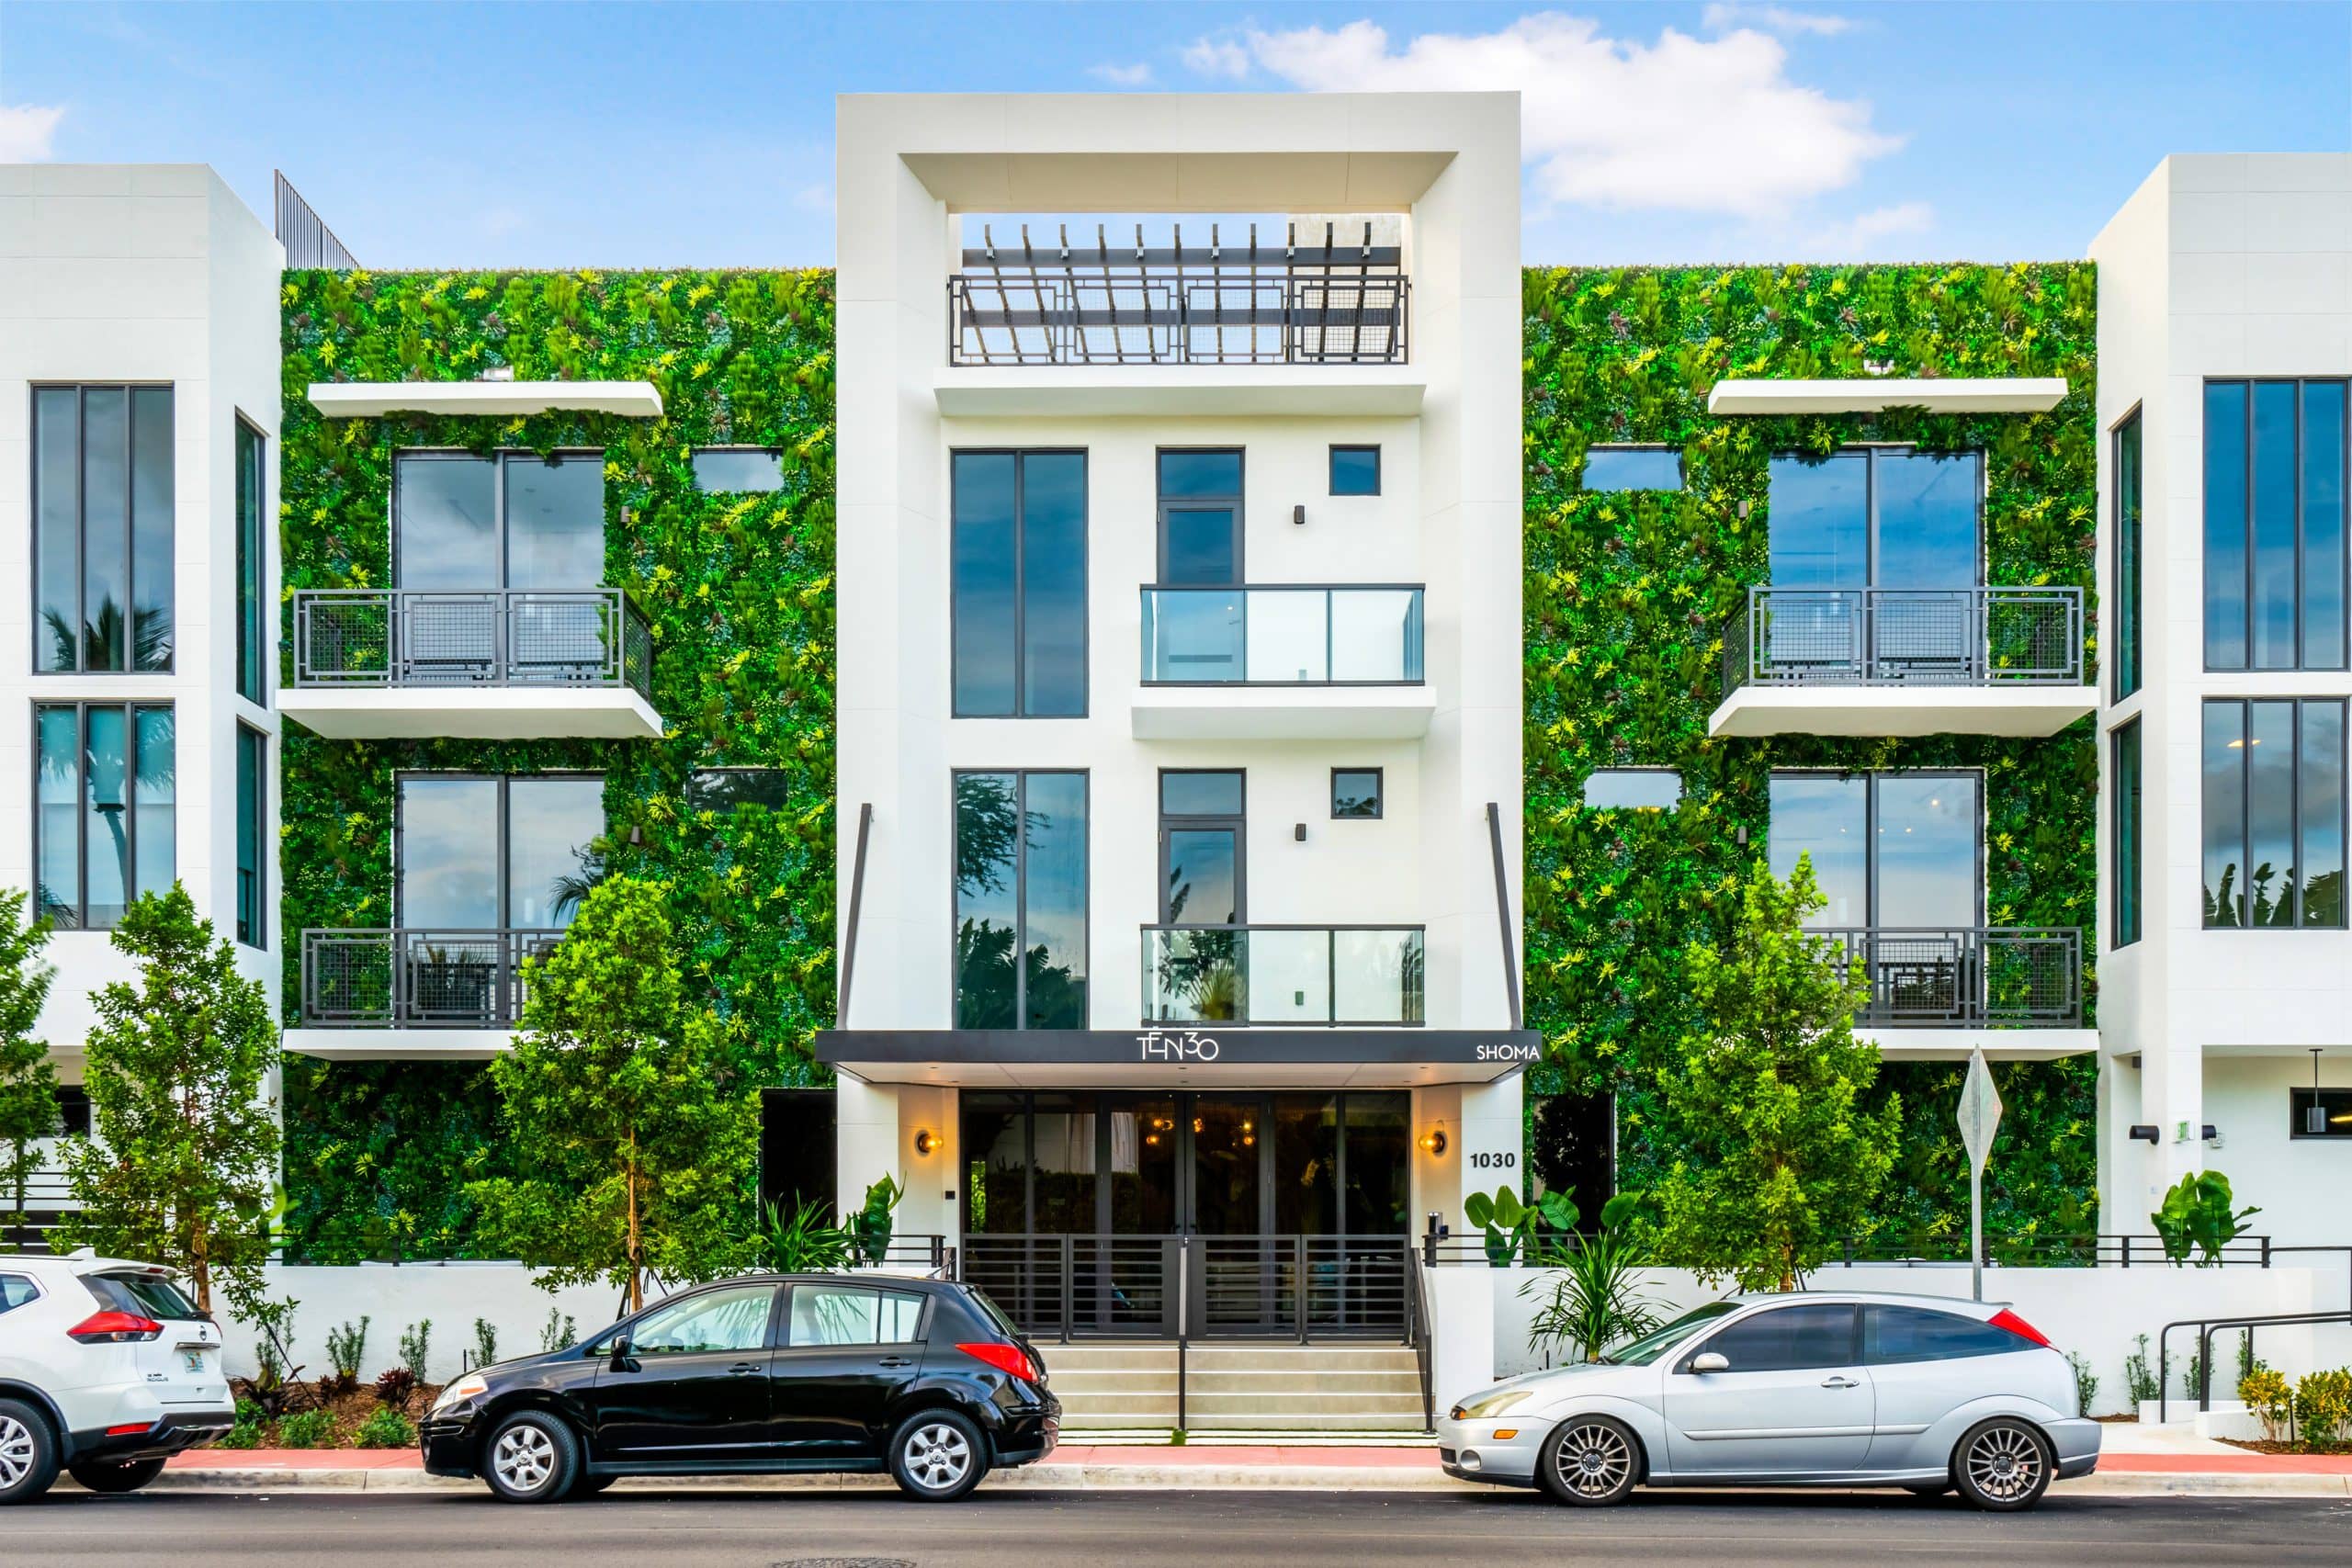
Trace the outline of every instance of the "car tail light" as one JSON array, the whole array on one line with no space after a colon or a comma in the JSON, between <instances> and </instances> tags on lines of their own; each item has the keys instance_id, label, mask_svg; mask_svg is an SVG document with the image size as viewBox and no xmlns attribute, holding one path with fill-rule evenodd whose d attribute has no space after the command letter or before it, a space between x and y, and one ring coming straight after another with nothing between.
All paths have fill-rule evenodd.
<instances>
[{"instance_id":1,"label":"car tail light","mask_svg":"<svg viewBox=\"0 0 2352 1568\"><path fill-rule=\"evenodd\" d=\"M105 1435L110 1437L141 1434L151 1430L152 1423L132 1423L124 1425L111 1426L105 1429Z\"/></svg>"},{"instance_id":2,"label":"car tail light","mask_svg":"<svg viewBox=\"0 0 2352 1568\"><path fill-rule=\"evenodd\" d=\"M2027 1339L2043 1348L2052 1348L2049 1339L2011 1310L2005 1308L1989 1319L1990 1324Z\"/></svg>"},{"instance_id":3,"label":"car tail light","mask_svg":"<svg viewBox=\"0 0 2352 1568\"><path fill-rule=\"evenodd\" d=\"M143 1316L114 1310L99 1311L66 1331L71 1338L85 1344L117 1343L155 1340L161 1335L163 1326L159 1322Z\"/></svg>"},{"instance_id":4,"label":"car tail light","mask_svg":"<svg viewBox=\"0 0 2352 1568\"><path fill-rule=\"evenodd\" d=\"M1033 1383L1042 1382L1041 1374L1029 1356L1019 1346L996 1342L958 1343L957 1349L1014 1378Z\"/></svg>"}]
</instances>

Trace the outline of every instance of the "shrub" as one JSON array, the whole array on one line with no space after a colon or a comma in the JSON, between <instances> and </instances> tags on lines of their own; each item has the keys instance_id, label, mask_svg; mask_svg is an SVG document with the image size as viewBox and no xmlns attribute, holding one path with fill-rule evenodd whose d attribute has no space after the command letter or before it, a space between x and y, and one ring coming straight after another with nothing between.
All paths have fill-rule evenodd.
<instances>
[{"instance_id":1,"label":"shrub","mask_svg":"<svg viewBox=\"0 0 2352 1568\"><path fill-rule=\"evenodd\" d=\"M263 1413L260 1406L251 1399L240 1398L235 1403L234 1421L231 1431L220 1439L217 1446L232 1450L254 1450L259 1448Z\"/></svg>"},{"instance_id":2,"label":"shrub","mask_svg":"<svg viewBox=\"0 0 2352 1568\"><path fill-rule=\"evenodd\" d=\"M474 1340L474 1365L479 1368L494 1364L498 1359L496 1329L489 1321L478 1316L473 1323Z\"/></svg>"},{"instance_id":3,"label":"shrub","mask_svg":"<svg viewBox=\"0 0 2352 1568\"><path fill-rule=\"evenodd\" d=\"M2088 1359L2078 1352L2069 1351L2065 1357L2073 1372L2077 1398L2078 1416L2090 1416L2100 1381L2093 1372Z\"/></svg>"},{"instance_id":4,"label":"shrub","mask_svg":"<svg viewBox=\"0 0 2352 1568\"><path fill-rule=\"evenodd\" d=\"M2259 1367L2242 1377L2237 1387L2238 1397L2263 1424L2266 1439L2280 1441L2289 1434L2294 1412L2293 1395L2283 1375L2268 1368Z\"/></svg>"},{"instance_id":5,"label":"shrub","mask_svg":"<svg viewBox=\"0 0 2352 1568\"><path fill-rule=\"evenodd\" d=\"M2148 1358L2149 1337L2143 1334L2136 1337L2136 1351L2125 1359L2125 1376L2127 1390L2136 1413L2139 1404L2158 1400L2162 1391L2157 1378L2151 1369Z\"/></svg>"},{"instance_id":6,"label":"shrub","mask_svg":"<svg viewBox=\"0 0 2352 1568\"><path fill-rule=\"evenodd\" d=\"M355 1436L354 1446L362 1449L401 1449L413 1446L417 1440L416 1431L407 1417L399 1411L389 1407L380 1407L368 1415Z\"/></svg>"},{"instance_id":7,"label":"shrub","mask_svg":"<svg viewBox=\"0 0 2352 1568\"><path fill-rule=\"evenodd\" d=\"M374 1385L375 1395L381 1404L388 1407L404 1407L417 1387L417 1380L413 1372L404 1367L390 1368L380 1373Z\"/></svg>"},{"instance_id":8,"label":"shrub","mask_svg":"<svg viewBox=\"0 0 2352 1568\"><path fill-rule=\"evenodd\" d=\"M282 1448L306 1450L334 1446L332 1416L324 1410L311 1410L284 1417L278 1424L278 1443Z\"/></svg>"},{"instance_id":9,"label":"shrub","mask_svg":"<svg viewBox=\"0 0 2352 1568\"><path fill-rule=\"evenodd\" d=\"M542 1326L539 1337L540 1350L544 1353L564 1348L576 1342L577 1337L575 1319L567 1314L561 1314L559 1310L551 1307L546 1322Z\"/></svg>"},{"instance_id":10,"label":"shrub","mask_svg":"<svg viewBox=\"0 0 2352 1568\"><path fill-rule=\"evenodd\" d=\"M2294 1390L2293 1411L2302 1441L2308 1450L2320 1450L2333 1448L2342 1437L2347 1421L2352 1421L2352 1368L2309 1373L2298 1381Z\"/></svg>"},{"instance_id":11,"label":"shrub","mask_svg":"<svg viewBox=\"0 0 2352 1568\"><path fill-rule=\"evenodd\" d=\"M425 1319L404 1331L400 1337L400 1365L412 1374L412 1382L421 1382L426 1379L429 1341L432 1324L430 1319Z\"/></svg>"},{"instance_id":12,"label":"shrub","mask_svg":"<svg viewBox=\"0 0 2352 1568\"><path fill-rule=\"evenodd\" d=\"M356 1326L347 1321L337 1329L331 1329L325 1337L332 1371L330 1381L333 1393L347 1393L356 1388L362 1362L370 1318L363 1314Z\"/></svg>"}]
</instances>

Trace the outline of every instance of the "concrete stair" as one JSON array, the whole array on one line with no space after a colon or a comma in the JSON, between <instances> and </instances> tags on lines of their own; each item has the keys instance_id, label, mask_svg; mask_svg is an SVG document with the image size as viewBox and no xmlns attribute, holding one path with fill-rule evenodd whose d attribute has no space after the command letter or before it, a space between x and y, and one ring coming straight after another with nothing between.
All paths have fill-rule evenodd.
<instances>
[{"instance_id":1,"label":"concrete stair","mask_svg":"<svg viewBox=\"0 0 2352 1568\"><path fill-rule=\"evenodd\" d=\"M1417 1359L1411 1348L1398 1344L1343 1345L1223 1341L1192 1344L1187 1356L1184 1419L1191 1428L1226 1432L1419 1432L1425 1427ZM1075 1437L1090 1430L1170 1429L1178 1421L1178 1348L1171 1342L1083 1342L1042 1348L1052 1390L1064 1404L1064 1430Z\"/></svg>"}]
</instances>

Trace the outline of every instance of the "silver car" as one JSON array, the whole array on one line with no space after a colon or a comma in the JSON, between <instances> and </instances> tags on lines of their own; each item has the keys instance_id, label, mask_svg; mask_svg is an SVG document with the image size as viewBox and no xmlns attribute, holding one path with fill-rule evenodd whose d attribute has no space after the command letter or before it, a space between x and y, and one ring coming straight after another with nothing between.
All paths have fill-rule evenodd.
<instances>
[{"instance_id":1,"label":"silver car","mask_svg":"<svg viewBox=\"0 0 2352 1568\"><path fill-rule=\"evenodd\" d=\"M1926 1496L1955 1489L1979 1508L2012 1511L2034 1506L2052 1481L2090 1474L2098 1461L2101 1428L2081 1412L2072 1368L2043 1337L2006 1306L1923 1295L1817 1292L1736 1298L1706 1304L1601 1359L1506 1380L1458 1403L1438 1425L1442 1468L1461 1479L1542 1488L1561 1502L1589 1506L1622 1502L1636 1485L1898 1486Z\"/></svg>"}]
</instances>

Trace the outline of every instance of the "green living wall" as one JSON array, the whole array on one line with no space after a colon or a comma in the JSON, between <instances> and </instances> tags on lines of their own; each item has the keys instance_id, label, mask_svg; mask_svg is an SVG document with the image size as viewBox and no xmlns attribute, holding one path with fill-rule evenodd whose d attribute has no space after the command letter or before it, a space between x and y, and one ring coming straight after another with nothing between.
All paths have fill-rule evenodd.
<instances>
[{"instance_id":1,"label":"green living wall","mask_svg":"<svg viewBox=\"0 0 2352 1568\"><path fill-rule=\"evenodd\" d=\"M390 586L392 457L401 447L603 451L607 584L628 590L651 624L653 704L668 731L659 742L331 741L288 723L282 750L281 910L288 1023L299 1008L299 933L312 927L385 927L391 919L395 776L405 770L599 771L605 779L605 868L665 880L698 998L724 1020L738 1082L811 1082L808 1040L831 1010L833 896L833 287L830 271L419 275L303 271L283 279L282 538L290 660L292 590ZM502 1168L494 1095L480 1065L328 1063L291 1056L287 1079L288 1226L296 1251L324 1262L388 1256L466 1255L471 1229L462 1183ZM650 421L571 412L509 420L415 416L327 421L306 398L313 380L469 380L502 366L518 378L648 379L662 392L664 414ZM783 454L784 489L771 494L705 495L695 489L688 457L702 444L771 447ZM684 789L691 770L717 765L779 770L783 807L718 813L691 808Z\"/></svg>"},{"instance_id":2,"label":"green living wall","mask_svg":"<svg viewBox=\"0 0 2352 1568\"><path fill-rule=\"evenodd\" d=\"M2094 947L2096 742L2088 718L2048 741L1941 737L1915 739L1708 739L1705 722L1721 697L1723 636L1750 585L1766 581L1770 456L1876 440L1986 453L1989 582L2094 588L2096 275L2088 264L1532 270L1525 275L1527 988L1531 1024L1545 1032L1549 1059L1531 1089L1618 1095L1620 1185L1642 1187L1669 1160L1650 1086L1685 1024L1677 952L1722 930L1733 881L1765 853L1771 768L1980 768L1984 774L1987 907L1994 925L2081 927L2086 968ZM2007 1111L1987 1179L1988 1233L2012 1240L2096 1227L2095 1057L1995 1069ZM1706 395L1721 377L1856 377L2064 376L2069 395L2048 415L1933 416L1914 409L1869 417L1711 418ZM1885 1239L1922 1247L1966 1234L1966 1169L1952 1120L1961 1066L1903 1063L1882 1070L1879 1092L1903 1096L1903 1154L1878 1220ZM1680 446L1687 468L1681 492L1602 493L1580 486L1588 444L1632 442ZM1685 781L1682 805L1666 812L1585 809L1581 788L1597 767L1674 767Z\"/></svg>"}]
</instances>

